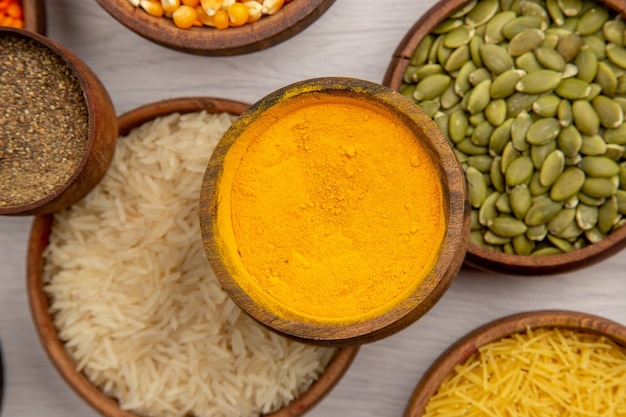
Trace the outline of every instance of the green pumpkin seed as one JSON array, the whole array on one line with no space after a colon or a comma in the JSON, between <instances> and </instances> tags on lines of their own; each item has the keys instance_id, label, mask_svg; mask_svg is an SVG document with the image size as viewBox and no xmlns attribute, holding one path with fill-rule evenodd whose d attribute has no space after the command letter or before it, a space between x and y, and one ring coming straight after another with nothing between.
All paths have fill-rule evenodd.
<instances>
[{"instance_id":1,"label":"green pumpkin seed","mask_svg":"<svg viewBox=\"0 0 626 417\"><path fill-rule=\"evenodd\" d=\"M565 159L565 166L577 166L579 162L580 162L582 158L580 154L576 154L576 155L569 157L566 156Z\"/></svg>"},{"instance_id":2,"label":"green pumpkin seed","mask_svg":"<svg viewBox=\"0 0 626 417\"><path fill-rule=\"evenodd\" d=\"M509 201L509 197L507 193L502 193L499 197L496 202L496 207L499 213L507 214L507 215L511 213L511 209Z\"/></svg>"},{"instance_id":3,"label":"green pumpkin seed","mask_svg":"<svg viewBox=\"0 0 626 417\"><path fill-rule=\"evenodd\" d=\"M463 21L459 19L447 19L439 23L434 29L433 27L432 33L438 35L447 33L463 25Z\"/></svg>"},{"instance_id":4,"label":"green pumpkin seed","mask_svg":"<svg viewBox=\"0 0 626 417\"><path fill-rule=\"evenodd\" d=\"M604 140L609 144L626 145L626 124L622 124L622 125L616 128L612 129L606 129L604 132Z\"/></svg>"},{"instance_id":5,"label":"green pumpkin seed","mask_svg":"<svg viewBox=\"0 0 626 417\"><path fill-rule=\"evenodd\" d=\"M528 29L521 32L511 39L508 46L508 51L510 55L515 57L520 56L525 53L530 52L541 45L545 38L544 32L538 29Z\"/></svg>"},{"instance_id":6,"label":"green pumpkin seed","mask_svg":"<svg viewBox=\"0 0 626 417\"><path fill-rule=\"evenodd\" d=\"M515 59L515 66L520 70L522 70L528 73L535 71L545 69L538 61L536 57L534 52L528 52Z\"/></svg>"},{"instance_id":7,"label":"green pumpkin seed","mask_svg":"<svg viewBox=\"0 0 626 417\"><path fill-rule=\"evenodd\" d=\"M556 217L564 205L560 202L556 202L549 199L545 199L533 203L529 209L523 221L529 226L535 226L544 225Z\"/></svg>"},{"instance_id":8,"label":"green pumpkin seed","mask_svg":"<svg viewBox=\"0 0 626 417\"><path fill-rule=\"evenodd\" d=\"M484 234L482 230L474 230L470 232L469 239L470 242L479 246L491 249L492 247L493 246L487 244L484 239Z\"/></svg>"},{"instance_id":9,"label":"green pumpkin seed","mask_svg":"<svg viewBox=\"0 0 626 417\"><path fill-rule=\"evenodd\" d=\"M539 257L548 256L553 256L562 254L562 253L558 248L551 246L549 247L542 247L535 250L531 253L531 256Z\"/></svg>"},{"instance_id":10,"label":"green pumpkin seed","mask_svg":"<svg viewBox=\"0 0 626 417\"><path fill-rule=\"evenodd\" d=\"M578 68L578 78L590 84L595 78L597 73L598 67L598 61L596 56L593 52L588 46L584 46L580 51L575 60L575 64Z\"/></svg>"},{"instance_id":11,"label":"green pumpkin seed","mask_svg":"<svg viewBox=\"0 0 626 417\"><path fill-rule=\"evenodd\" d=\"M528 1L523 1L521 5L521 15L526 16L532 16L536 17L540 19L545 23L546 27L550 24L550 17L548 13L544 7L540 4Z\"/></svg>"},{"instance_id":12,"label":"green pumpkin seed","mask_svg":"<svg viewBox=\"0 0 626 417\"><path fill-rule=\"evenodd\" d=\"M469 81L474 87L481 83L481 82L492 79L492 75L489 71L489 70L483 67L480 67L473 71L469 76Z\"/></svg>"},{"instance_id":13,"label":"green pumpkin seed","mask_svg":"<svg viewBox=\"0 0 626 417\"><path fill-rule=\"evenodd\" d=\"M432 118L439 111L440 105L439 101L435 100L427 100L429 101L425 101L418 103L418 105L425 114Z\"/></svg>"},{"instance_id":14,"label":"green pumpkin seed","mask_svg":"<svg viewBox=\"0 0 626 417\"><path fill-rule=\"evenodd\" d=\"M414 84L408 84L402 83L400 87L399 92L404 96L410 100L415 103L417 103L417 102L413 97L415 86Z\"/></svg>"},{"instance_id":15,"label":"green pumpkin seed","mask_svg":"<svg viewBox=\"0 0 626 417\"><path fill-rule=\"evenodd\" d=\"M443 41L439 43L437 53L437 61L441 64L445 66L446 63L450 55L452 54L453 50L444 46Z\"/></svg>"},{"instance_id":16,"label":"green pumpkin seed","mask_svg":"<svg viewBox=\"0 0 626 417\"><path fill-rule=\"evenodd\" d=\"M571 242L575 242L584 232L578 225L576 221L571 223L565 229L560 232L557 236L563 239L565 239Z\"/></svg>"},{"instance_id":17,"label":"green pumpkin seed","mask_svg":"<svg viewBox=\"0 0 626 417\"><path fill-rule=\"evenodd\" d=\"M606 151L606 142L598 135L583 135L582 138L583 140L580 152L583 155L593 156L598 155L603 155Z\"/></svg>"},{"instance_id":18,"label":"green pumpkin seed","mask_svg":"<svg viewBox=\"0 0 626 417\"><path fill-rule=\"evenodd\" d=\"M493 159L488 155L473 155L468 157L467 162L468 164L483 173L490 172L492 163L493 163Z\"/></svg>"},{"instance_id":19,"label":"green pumpkin seed","mask_svg":"<svg viewBox=\"0 0 626 417\"><path fill-rule=\"evenodd\" d=\"M568 99L564 99L560 101L559 106L557 110L557 116L562 127L567 127L573 124L573 115L571 103Z\"/></svg>"},{"instance_id":20,"label":"green pumpkin seed","mask_svg":"<svg viewBox=\"0 0 626 417\"><path fill-rule=\"evenodd\" d=\"M584 173L580 168L570 167L565 169L563 173L559 176L550 189L550 198L557 202L562 202L575 195L580 191L584 184L586 178Z\"/></svg>"},{"instance_id":21,"label":"green pumpkin seed","mask_svg":"<svg viewBox=\"0 0 626 417\"><path fill-rule=\"evenodd\" d=\"M563 58L565 62L569 62L573 60L578 54L582 46L582 40L578 33L573 33L567 36L566 36L560 40L557 46L556 50Z\"/></svg>"},{"instance_id":22,"label":"green pumpkin seed","mask_svg":"<svg viewBox=\"0 0 626 417\"><path fill-rule=\"evenodd\" d=\"M457 71L470 59L470 53L469 46L463 45L452 51L445 62L444 69L449 73Z\"/></svg>"},{"instance_id":23,"label":"green pumpkin seed","mask_svg":"<svg viewBox=\"0 0 626 417\"><path fill-rule=\"evenodd\" d=\"M522 235L526 232L528 228L526 224L519 220L515 219L511 217L497 217L489 220L488 225L489 229L494 233L499 236L512 238L517 236Z\"/></svg>"},{"instance_id":24,"label":"green pumpkin seed","mask_svg":"<svg viewBox=\"0 0 626 417\"><path fill-rule=\"evenodd\" d=\"M472 0L467 3L461 6L450 14L450 17L455 19L463 17L476 6L477 2L477 0Z\"/></svg>"},{"instance_id":25,"label":"green pumpkin seed","mask_svg":"<svg viewBox=\"0 0 626 417\"><path fill-rule=\"evenodd\" d=\"M615 128L620 126L623 122L623 118L624 116L623 111L619 104L613 100L605 96L599 96L593 99L592 104L599 118L601 125L607 128Z\"/></svg>"},{"instance_id":26,"label":"green pumpkin seed","mask_svg":"<svg viewBox=\"0 0 626 417\"><path fill-rule=\"evenodd\" d=\"M513 60L506 49L500 46L493 44L482 44L479 49L480 55L483 63L493 74L499 75L505 71L513 68L514 66Z\"/></svg>"},{"instance_id":27,"label":"green pumpkin seed","mask_svg":"<svg viewBox=\"0 0 626 417\"><path fill-rule=\"evenodd\" d=\"M471 58L474 64L478 67L483 66L483 62L480 54L480 50L481 46L485 43L482 37L478 36L474 36L470 42L469 47L470 45L470 52Z\"/></svg>"},{"instance_id":28,"label":"green pumpkin seed","mask_svg":"<svg viewBox=\"0 0 626 417\"><path fill-rule=\"evenodd\" d=\"M509 199L510 206L512 211L516 218L520 219L524 219L525 216L529 209L532 204L532 196L529 189L525 184L521 184L512 188L510 192Z\"/></svg>"},{"instance_id":29,"label":"green pumpkin seed","mask_svg":"<svg viewBox=\"0 0 626 417\"><path fill-rule=\"evenodd\" d=\"M529 226L527 231L525 235L529 240L539 242L545 239L547 235L547 229L546 224L541 224L537 226Z\"/></svg>"},{"instance_id":30,"label":"green pumpkin seed","mask_svg":"<svg viewBox=\"0 0 626 417\"><path fill-rule=\"evenodd\" d=\"M501 168L502 173L504 174L510 163L515 159L520 156L520 152L515 149L512 142L508 142L502 151Z\"/></svg>"},{"instance_id":31,"label":"green pumpkin seed","mask_svg":"<svg viewBox=\"0 0 626 417\"><path fill-rule=\"evenodd\" d=\"M611 230L613 226L620 218L619 208L617 199L614 195L610 198L607 198L606 202L598 208L598 219L597 226L599 231L604 234L608 234Z\"/></svg>"},{"instance_id":32,"label":"green pumpkin seed","mask_svg":"<svg viewBox=\"0 0 626 417\"><path fill-rule=\"evenodd\" d=\"M473 61L467 61L461 68L455 80L454 85L454 90L456 94L462 97L471 89L471 85L469 81L469 74L473 72L477 68Z\"/></svg>"},{"instance_id":33,"label":"green pumpkin seed","mask_svg":"<svg viewBox=\"0 0 626 417\"><path fill-rule=\"evenodd\" d=\"M560 149L566 157L572 157L577 156L581 148L583 143L583 139L579 131L572 125L562 128L557 139L557 143L558 149Z\"/></svg>"},{"instance_id":34,"label":"green pumpkin seed","mask_svg":"<svg viewBox=\"0 0 626 417\"><path fill-rule=\"evenodd\" d=\"M611 67L604 62L598 62L597 71L595 81L602 87L602 91L605 95L609 96L613 96L617 88L618 82L617 77Z\"/></svg>"},{"instance_id":35,"label":"green pumpkin seed","mask_svg":"<svg viewBox=\"0 0 626 417\"><path fill-rule=\"evenodd\" d=\"M626 95L626 75L621 75L621 76L617 78L616 94L622 96Z\"/></svg>"},{"instance_id":36,"label":"green pumpkin seed","mask_svg":"<svg viewBox=\"0 0 626 417\"><path fill-rule=\"evenodd\" d=\"M502 28L502 33L505 37L507 39L511 40L516 35L521 32L528 29L538 29L545 30L547 26L541 19L535 16L520 16L506 23Z\"/></svg>"},{"instance_id":37,"label":"green pumpkin seed","mask_svg":"<svg viewBox=\"0 0 626 417\"><path fill-rule=\"evenodd\" d=\"M522 111L515 118L512 124L511 129L511 138L512 144L516 150L522 152L527 150L530 148L530 144L526 140L526 136L529 129L533 122L531 118L527 111Z\"/></svg>"},{"instance_id":38,"label":"green pumpkin seed","mask_svg":"<svg viewBox=\"0 0 626 417\"><path fill-rule=\"evenodd\" d=\"M553 94L548 94L538 98L538 99L532 106L532 111L536 114L543 117L549 118L556 117L561 100L561 98Z\"/></svg>"},{"instance_id":39,"label":"green pumpkin seed","mask_svg":"<svg viewBox=\"0 0 626 417\"><path fill-rule=\"evenodd\" d=\"M478 146L472 143L472 141L468 138L463 139L463 140L456 144L456 148L462 152L468 155L480 155L488 153L488 147Z\"/></svg>"},{"instance_id":40,"label":"green pumpkin seed","mask_svg":"<svg viewBox=\"0 0 626 417\"><path fill-rule=\"evenodd\" d=\"M427 63L432 64L436 64L437 62L437 56L439 49L443 42L443 37L439 36L438 36L434 39L428 54Z\"/></svg>"},{"instance_id":41,"label":"green pumpkin seed","mask_svg":"<svg viewBox=\"0 0 626 417\"><path fill-rule=\"evenodd\" d=\"M613 43L609 43L606 47L606 52L607 56L611 63L616 65L621 68L626 69L626 49L622 46Z\"/></svg>"},{"instance_id":42,"label":"green pumpkin seed","mask_svg":"<svg viewBox=\"0 0 626 417\"><path fill-rule=\"evenodd\" d=\"M546 9L552 20L557 26L561 26L564 22L564 16L558 4L558 0L546 0Z\"/></svg>"},{"instance_id":43,"label":"green pumpkin seed","mask_svg":"<svg viewBox=\"0 0 626 417\"><path fill-rule=\"evenodd\" d=\"M455 49L461 47L459 46L468 45L471 39L475 33L475 28L463 25L456 28L452 30L445 34L443 42L443 45L448 48Z\"/></svg>"},{"instance_id":44,"label":"green pumpkin seed","mask_svg":"<svg viewBox=\"0 0 626 417\"><path fill-rule=\"evenodd\" d=\"M505 192L505 183L504 176L501 170L501 158L502 157L498 156L493 159L493 161L490 172L490 176L492 185L495 190L499 192Z\"/></svg>"},{"instance_id":45,"label":"green pumpkin seed","mask_svg":"<svg viewBox=\"0 0 626 417\"><path fill-rule=\"evenodd\" d=\"M468 119L471 125L475 127L476 127L482 123L487 120L486 119L484 113L475 113L477 114L470 115Z\"/></svg>"},{"instance_id":46,"label":"green pumpkin seed","mask_svg":"<svg viewBox=\"0 0 626 417\"><path fill-rule=\"evenodd\" d=\"M600 120L598 115L591 104L585 100L575 100L572 105L573 117L575 126L579 129L582 134L587 135L594 135L598 133L600 124Z\"/></svg>"},{"instance_id":47,"label":"green pumpkin seed","mask_svg":"<svg viewBox=\"0 0 626 417\"><path fill-rule=\"evenodd\" d=\"M511 21L517 17L516 13L510 10L506 10L496 14L486 25L484 39L486 43L492 44L496 44L501 42L505 39L502 33L502 29L505 24Z\"/></svg>"},{"instance_id":48,"label":"green pumpkin seed","mask_svg":"<svg viewBox=\"0 0 626 417\"><path fill-rule=\"evenodd\" d=\"M489 221L495 218L499 215L498 211L496 208L496 202L501 194L498 192L493 192L487 196L482 204L478 210L478 222L483 226L487 227Z\"/></svg>"},{"instance_id":49,"label":"green pumpkin seed","mask_svg":"<svg viewBox=\"0 0 626 417\"><path fill-rule=\"evenodd\" d=\"M531 111L533 103L538 99L538 95L517 92L512 95L506 99L507 105L507 118L514 118L518 116L522 111Z\"/></svg>"},{"instance_id":50,"label":"green pumpkin seed","mask_svg":"<svg viewBox=\"0 0 626 417\"><path fill-rule=\"evenodd\" d=\"M614 19L606 22L603 26L602 30L605 38L607 42L616 44L624 47L624 33L626 30L626 23L622 20Z\"/></svg>"},{"instance_id":51,"label":"green pumpkin seed","mask_svg":"<svg viewBox=\"0 0 626 417\"><path fill-rule=\"evenodd\" d=\"M626 147L622 145L614 144L607 144L606 147L606 151L604 155L606 157L614 161L618 161L623 158L622 157L622 156L626 156Z\"/></svg>"},{"instance_id":52,"label":"green pumpkin seed","mask_svg":"<svg viewBox=\"0 0 626 417\"><path fill-rule=\"evenodd\" d=\"M511 130L513 119L508 119L499 126L495 128L490 138L489 145L489 154L494 157L501 154L503 150L506 145L510 140Z\"/></svg>"},{"instance_id":53,"label":"green pumpkin seed","mask_svg":"<svg viewBox=\"0 0 626 417\"><path fill-rule=\"evenodd\" d=\"M455 84L451 83L441 95L439 101L440 108L445 110L450 109L459 103L461 99L454 91L454 85Z\"/></svg>"},{"instance_id":54,"label":"green pumpkin seed","mask_svg":"<svg viewBox=\"0 0 626 417\"><path fill-rule=\"evenodd\" d=\"M506 237L500 236L496 234L490 230L489 230L485 232L484 236L483 236L486 243L493 245L504 245L511 242L511 238L510 237Z\"/></svg>"},{"instance_id":55,"label":"green pumpkin seed","mask_svg":"<svg viewBox=\"0 0 626 417\"><path fill-rule=\"evenodd\" d=\"M552 152L557 149L556 141L552 141L542 145L532 145L530 149L530 156L534 166L539 171L548 155Z\"/></svg>"},{"instance_id":56,"label":"green pumpkin seed","mask_svg":"<svg viewBox=\"0 0 626 417\"><path fill-rule=\"evenodd\" d=\"M516 90L523 93L530 94L542 94L554 89L562 82L561 73L550 70L538 70L525 74L516 85Z\"/></svg>"},{"instance_id":57,"label":"green pumpkin seed","mask_svg":"<svg viewBox=\"0 0 626 417\"><path fill-rule=\"evenodd\" d=\"M534 55L536 60L542 67L559 72L565 71L566 62L562 55L554 49L549 48L545 47L540 47L534 50Z\"/></svg>"},{"instance_id":58,"label":"green pumpkin seed","mask_svg":"<svg viewBox=\"0 0 626 417\"><path fill-rule=\"evenodd\" d=\"M590 90L589 94L584 98L588 101L591 101L597 97L602 93L602 88L599 84L595 83L591 83L590 86Z\"/></svg>"},{"instance_id":59,"label":"green pumpkin seed","mask_svg":"<svg viewBox=\"0 0 626 417\"><path fill-rule=\"evenodd\" d=\"M601 6L597 7L593 7L583 13L580 18L578 22L577 28L577 32L582 36L591 35L600 30L609 17L609 13L607 9Z\"/></svg>"},{"instance_id":60,"label":"green pumpkin seed","mask_svg":"<svg viewBox=\"0 0 626 417\"><path fill-rule=\"evenodd\" d=\"M566 253L570 252L574 250L574 248L573 244L566 240L550 234L547 237L548 239L554 246L556 248L562 253Z\"/></svg>"},{"instance_id":61,"label":"green pumpkin seed","mask_svg":"<svg viewBox=\"0 0 626 417\"><path fill-rule=\"evenodd\" d=\"M601 205L605 202L606 198L597 198L589 196L582 192L578 192L577 196L580 202L589 206L593 206L597 207Z\"/></svg>"},{"instance_id":62,"label":"green pumpkin seed","mask_svg":"<svg viewBox=\"0 0 626 417\"><path fill-rule=\"evenodd\" d=\"M559 41L559 36L556 34L552 33L550 34L546 34L544 40L540 46L543 47L551 49L556 49L557 46Z\"/></svg>"},{"instance_id":63,"label":"green pumpkin seed","mask_svg":"<svg viewBox=\"0 0 626 417\"><path fill-rule=\"evenodd\" d=\"M585 231L590 230L595 227L598 222L598 207L583 204L579 204L576 210L576 221L579 228Z\"/></svg>"},{"instance_id":64,"label":"green pumpkin seed","mask_svg":"<svg viewBox=\"0 0 626 417\"><path fill-rule=\"evenodd\" d=\"M524 70L512 69L505 71L496 77L492 83L490 90L490 94L493 99L503 99L508 97L515 92L515 87L518 82L525 74Z\"/></svg>"},{"instance_id":65,"label":"green pumpkin seed","mask_svg":"<svg viewBox=\"0 0 626 417\"><path fill-rule=\"evenodd\" d=\"M520 156L511 162L507 168L505 174L505 181L508 186L512 187L529 182L532 176L534 171L534 167L531 159L527 156Z\"/></svg>"},{"instance_id":66,"label":"green pumpkin seed","mask_svg":"<svg viewBox=\"0 0 626 417\"><path fill-rule=\"evenodd\" d=\"M450 137L449 136L449 116L446 114L440 111L441 112L437 112L433 117L433 120L439 129L446 138L447 140L451 141Z\"/></svg>"},{"instance_id":67,"label":"green pumpkin seed","mask_svg":"<svg viewBox=\"0 0 626 417\"><path fill-rule=\"evenodd\" d=\"M491 136L495 128L488 121L484 121L477 125L471 137L471 142L478 146L488 146Z\"/></svg>"},{"instance_id":68,"label":"green pumpkin seed","mask_svg":"<svg viewBox=\"0 0 626 417\"><path fill-rule=\"evenodd\" d=\"M604 239L607 236L598 230L598 228L594 228L588 231L585 231L585 236L593 245L593 243L597 243Z\"/></svg>"},{"instance_id":69,"label":"green pumpkin seed","mask_svg":"<svg viewBox=\"0 0 626 417\"><path fill-rule=\"evenodd\" d=\"M572 223L576 220L576 213L577 209L573 208L563 208L551 221L547 223L547 228L549 232L553 234L558 235L568 227Z\"/></svg>"},{"instance_id":70,"label":"green pumpkin seed","mask_svg":"<svg viewBox=\"0 0 626 417\"><path fill-rule=\"evenodd\" d=\"M479 83L470 93L467 105L467 111L471 114L482 112L490 102L490 95L489 91L491 86L491 80L487 79Z\"/></svg>"},{"instance_id":71,"label":"green pumpkin seed","mask_svg":"<svg viewBox=\"0 0 626 417\"><path fill-rule=\"evenodd\" d=\"M412 54L409 61L411 65L418 66L422 65L426 63L428 58L429 52L434 40L434 36L429 34L422 39Z\"/></svg>"},{"instance_id":72,"label":"green pumpkin seed","mask_svg":"<svg viewBox=\"0 0 626 417\"><path fill-rule=\"evenodd\" d=\"M426 77L416 85L414 94L414 98L419 101L430 100L435 98L442 94L451 82L451 78L447 75L443 74L434 74Z\"/></svg>"},{"instance_id":73,"label":"green pumpkin seed","mask_svg":"<svg viewBox=\"0 0 626 417\"><path fill-rule=\"evenodd\" d=\"M444 70L442 66L438 64L426 64L416 68L411 75L411 80L416 83L417 83L425 78L430 75L437 74L443 74Z\"/></svg>"},{"instance_id":74,"label":"green pumpkin seed","mask_svg":"<svg viewBox=\"0 0 626 417\"><path fill-rule=\"evenodd\" d=\"M580 202L577 195L575 195L571 197L564 201L564 208L576 208Z\"/></svg>"},{"instance_id":75,"label":"green pumpkin seed","mask_svg":"<svg viewBox=\"0 0 626 417\"><path fill-rule=\"evenodd\" d=\"M588 176L597 177L609 178L619 174L620 170L620 166L614 161L604 156L587 156L581 159L580 167Z\"/></svg>"},{"instance_id":76,"label":"green pumpkin seed","mask_svg":"<svg viewBox=\"0 0 626 417\"><path fill-rule=\"evenodd\" d=\"M556 139L560 132L561 128L559 121L554 118L541 118L533 123L528 130L526 137L526 141L532 145L544 145Z\"/></svg>"},{"instance_id":77,"label":"green pumpkin seed","mask_svg":"<svg viewBox=\"0 0 626 417\"><path fill-rule=\"evenodd\" d=\"M616 192L615 196L618 206L618 210L620 214L625 215L626 215L626 190L621 190L621 189Z\"/></svg>"},{"instance_id":78,"label":"green pumpkin seed","mask_svg":"<svg viewBox=\"0 0 626 417\"><path fill-rule=\"evenodd\" d=\"M533 251L535 246L534 242L529 239L524 235L520 235L512 238L511 242L514 248L515 254L522 256L528 256Z\"/></svg>"},{"instance_id":79,"label":"green pumpkin seed","mask_svg":"<svg viewBox=\"0 0 626 417\"><path fill-rule=\"evenodd\" d=\"M583 40L583 45L587 45L595 54L598 60L602 60L606 58L606 54L605 47L606 45L604 41L596 36L585 36L581 39Z\"/></svg>"},{"instance_id":80,"label":"green pumpkin seed","mask_svg":"<svg viewBox=\"0 0 626 417\"><path fill-rule=\"evenodd\" d=\"M605 178L601 178L587 177L585 180L581 189L582 192L592 197L601 198L606 198L612 196L616 190L613 184L609 179Z\"/></svg>"},{"instance_id":81,"label":"green pumpkin seed","mask_svg":"<svg viewBox=\"0 0 626 417\"><path fill-rule=\"evenodd\" d=\"M590 87L589 83L579 79L575 78L569 78L567 79L563 79L558 85L555 90L555 93L559 95L560 97L572 100L582 99L586 98L590 91Z\"/></svg>"},{"instance_id":82,"label":"green pumpkin seed","mask_svg":"<svg viewBox=\"0 0 626 417\"><path fill-rule=\"evenodd\" d=\"M546 158L540 170L540 181L542 185L547 187L552 185L564 170L564 162L565 158L564 157L563 152L557 149L549 154Z\"/></svg>"},{"instance_id":83,"label":"green pumpkin seed","mask_svg":"<svg viewBox=\"0 0 626 417\"><path fill-rule=\"evenodd\" d=\"M499 8L499 4L497 0L482 0L476 4L476 6L470 11L469 11L465 19L466 24L476 27L484 24L494 17Z\"/></svg>"},{"instance_id":84,"label":"green pumpkin seed","mask_svg":"<svg viewBox=\"0 0 626 417\"><path fill-rule=\"evenodd\" d=\"M465 139L468 122L467 116L463 110L458 110L450 115L449 124L449 133L450 137L453 142L458 143Z\"/></svg>"},{"instance_id":85,"label":"green pumpkin seed","mask_svg":"<svg viewBox=\"0 0 626 417\"><path fill-rule=\"evenodd\" d=\"M581 11L582 7L582 0L557 0L558 5L560 9L564 15L569 17L571 16L575 16Z\"/></svg>"},{"instance_id":86,"label":"green pumpkin seed","mask_svg":"<svg viewBox=\"0 0 626 417\"><path fill-rule=\"evenodd\" d=\"M505 100L501 99L490 101L484 111L484 114L486 118L492 125L497 126L501 125L506 119L507 109Z\"/></svg>"},{"instance_id":87,"label":"green pumpkin seed","mask_svg":"<svg viewBox=\"0 0 626 417\"><path fill-rule=\"evenodd\" d=\"M471 206L475 208L479 208L483 203L487 195L487 187L485 183L484 179L480 171L470 166L465 172L468 188L469 199Z\"/></svg>"}]
</instances>

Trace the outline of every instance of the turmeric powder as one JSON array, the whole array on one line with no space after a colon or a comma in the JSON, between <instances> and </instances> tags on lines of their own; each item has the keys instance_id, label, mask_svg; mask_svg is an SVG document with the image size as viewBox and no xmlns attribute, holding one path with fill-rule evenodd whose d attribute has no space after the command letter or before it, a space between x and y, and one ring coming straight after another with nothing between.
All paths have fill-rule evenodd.
<instances>
[{"instance_id":1,"label":"turmeric powder","mask_svg":"<svg viewBox=\"0 0 626 417\"><path fill-rule=\"evenodd\" d=\"M222 244L238 272L234 278L251 296L279 317L297 317L308 321L340 324L357 321L383 313L407 298L435 265L446 227L440 176L427 151L401 121L383 106L349 97L320 94L307 95L278 103L244 130L226 154L219 185L217 218Z\"/></svg>"}]
</instances>

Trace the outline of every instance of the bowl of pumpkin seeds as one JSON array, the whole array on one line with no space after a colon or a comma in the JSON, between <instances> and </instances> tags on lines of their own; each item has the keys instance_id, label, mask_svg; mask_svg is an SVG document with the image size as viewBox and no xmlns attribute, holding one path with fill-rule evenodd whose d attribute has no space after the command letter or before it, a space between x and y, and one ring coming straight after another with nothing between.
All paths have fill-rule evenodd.
<instances>
[{"instance_id":1,"label":"bowl of pumpkin seeds","mask_svg":"<svg viewBox=\"0 0 626 417\"><path fill-rule=\"evenodd\" d=\"M395 50L383 83L407 96L433 119L452 146L464 170L472 213L472 226L465 263L481 269L523 275L551 274L585 267L611 256L626 246L626 98L626 4L617 0L444 0L437 3L415 23Z\"/></svg>"}]
</instances>

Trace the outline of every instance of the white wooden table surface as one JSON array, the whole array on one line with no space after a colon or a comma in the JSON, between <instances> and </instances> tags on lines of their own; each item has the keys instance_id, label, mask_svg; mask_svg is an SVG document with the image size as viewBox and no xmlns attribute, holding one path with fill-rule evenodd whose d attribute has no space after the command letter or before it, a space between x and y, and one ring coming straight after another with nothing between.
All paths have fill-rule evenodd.
<instances>
[{"instance_id":1,"label":"white wooden table surface","mask_svg":"<svg viewBox=\"0 0 626 417\"><path fill-rule=\"evenodd\" d=\"M392 53L408 29L430 6L434 0L403 0L387 1L339 0L315 23L296 37L264 51L235 57L201 57L170 50L147 41L124 27L108 15L92 0L47 0L48 36L71 50L96 72L110 93L118 114L147 103L168 98L198 95L229 98L251 103L278 88L296 81L321 76L351 76L381 83ZM463 270L437 305L423 318L397 335L363 347L343 380L309 415L355 417L401 416L416 383L439 354L460 336L482 324L502 316L523 311L552 308L574 310L597 314L626 324L626 250L603 262L580 271L548 277L526 278ZM25 255L31 218L0 217L0 336L5 364L5 385L2 417L89 417L98 415L68 387L50 364L39 343L32 325L25 292Z\"/></svg>"}]
</instances>

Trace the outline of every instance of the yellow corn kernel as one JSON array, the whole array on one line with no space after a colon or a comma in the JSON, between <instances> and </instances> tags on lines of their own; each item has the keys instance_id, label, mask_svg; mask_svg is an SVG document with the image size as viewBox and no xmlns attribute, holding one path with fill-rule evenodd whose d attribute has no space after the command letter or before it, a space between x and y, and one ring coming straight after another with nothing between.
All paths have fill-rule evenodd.
<instances>
[{"instance_id":1,"label":"yellow corn kernel","mask_svg":"<svg viewBox=\"0 0 626 417\"><path fill-rule=\"evenodd\" d=\"M238 0L222 0L222 4L220 8L222 10L227 12L228 8L234 4Z\"/></svg>"},{"instance_id":2,"label":"yellow corn kernel","mask_svg":"<svg viewBox=\"0 0 626 417\"><path fill-rule=\"evenodd\" d=\"M253 23L259 21L262 16L262 6L260 2L253 0L249 0L251 1L246 1L242 3L248 8L248 19L246 23Z\"/></svg>"},{"instance_id":3,"label":"yellow corn kernel","mask_svg":"<svg viewBox=\"0 0 626 417\"><path fill-rule=\"evenodd\" d=\"M196 6L200 4L200 0L182 0L181 2L183 5L190 6L195 8Z\"/></svg>"},{"instance_id":4,"label":"yellow corn kernel","mask_svg":"<svg viewBox=\"0 0 626 417\"><path fill-rule=\"evenodd\" d=\"M180 0L160 0L162 7L164 12L171 13L175 11L180 5Z\"/></svg>"},{"instance_id":5,"label":"yellow corn kernel","mask_svg":"<svg viewBox=\"0 0 626 417\"><path fill-rule=\"evenodd\" d=\"M197 20L202 24L208 26L214 26L213 19L213 17L207 15L201 5L199 5L195 7L195 8L197 16Z\"/></svg>"},{"instance_id":6,"label":"yellow corn kernel","mask_svg":"<svg viewBox=\"0 0 626 417\"><path fill-rule=\"evenodd\" d=\"M219 10L220 10L222 4L222 0L200 0L202 7L207 15L209 16L213 16Z\"/></svg>"},{"instance_id":7,"label":"yellow corn kernel","mask_svg":"<svg viewBox=\"0 0 626 417\"><path fill-rule=\"evenodd\" d=\"M247 21L249 16L248 8L243 4L239 2L236 2L229 7L227 11L229 18L230 25L235 27L244 25Z\"/></svg>"},{"instance_id":8,"label":"yellow corn kernel","mask_svg":"<svg viewBox=\"0 0 626 417\"><path fill-rule=\"evenodd\" d=\"M161 3L156 1L145 0L141 0L140 3L141 8L149 14L156 17L162 17L164 12Z\"/></svg>"},{"instance_id":9,"label":"yellow corn kernel","mask_svg":"<svg viewBox=\"0 0 626 417\"><path fill-rule=\"evenodd\" d=\"M213 17L213 22L214 26L218 29L225 29L229 27L229 18L227 12L222 10L218 10Z\"/></svg>"},{"instance_id":10,"label":"yellow corn kernel","mask_svg":"<svg viewBox=\"0 0 626 417\"><path fill-rule=\"evenodd\" d=\"M284 4L284 0L264 0L263 3L263 14L267 15L271 15L275 13L282 8L283 4Z\"/></svg>"},{"instance_id":11,"label":"yellow corn kernel","mask_svg":"<svg viewBox=\"0 0 626 417\"><path fill-rule=\"evenodd\" d=\"M172 18L176 26L182 29L187 29L191 27L196 20L197 14L194 8L190 6L182 5L178 9L173 12Z\"/></svg>"},{"instance_id":12,"label":"yellow corn kernel","mask_svg":"<svg viewBox=\"0 0 626 417\"><path fill-rule=\"evenodd\" d=\"M135 7L140 7L140 0L129 0L130 4L131 4Z\"/></svg>"}]
</instances>

